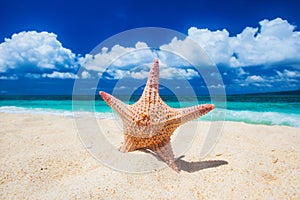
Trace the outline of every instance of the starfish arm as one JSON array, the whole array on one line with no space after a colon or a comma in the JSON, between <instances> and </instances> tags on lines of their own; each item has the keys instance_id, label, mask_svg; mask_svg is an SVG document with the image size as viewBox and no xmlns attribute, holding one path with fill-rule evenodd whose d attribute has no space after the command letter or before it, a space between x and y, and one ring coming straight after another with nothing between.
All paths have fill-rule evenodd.
<instances>
[{"instance_id":1,"label":"starfish arm","mask_svg":"<svg viewBox=\"0 0 300 200\"><path fill-rule=\"evenodd\" d=\"M122 146L120 147L120 151L123 152L131 152L136 150L137 148L138 150L138 145L135 143L137 143L131 136L127 134L127 136L125 133L124 138L124 142Z\"/></svg>"},{"instance_id":2,"label":"starfish arm","mask_svg":"<svg viewBox=\"0 0 300 200\"><path fill-rule=\"evenodd\" d=\"M166 162L166 164L178 173L181 171L176 162L174 158L174 156L172 148L170 142L167 142L166 144L157 148L153 149L150 149L154 152L164 161Z\"/></svg>"},{"instance_id":3,"label":"starfish arm","mask_svg":"<svg viewBox=\"0 0 300 200\"><path fill-rule=\"evenodd\" d=\"M121 118L126 117L128 117L129 112L128 105L124 103L118 99L111 95L105 92L101 91L99 93L103 100L115 111L116 111Z\"/></svg>"},{"instance_id":4,"label":"starfish arm","mask_svg":"<svg viewBox=\"0 0 300 200\"><path fill-rule=\"evenodd\" d=\"M150 93L155 94L153 93L158 93L159 89L159 63L157 59L155 59L151 68L146 85L142 96L145 96L145 93ZM150 94L149 96L151 96Z\"/></svg>"},{"instance_id":5,"label":"starfish arm","mask_svg":"<svg viewBox=\"0 0 300 200\"><path fill-rule=\"evenodd\" d=\"M179 112L178 113L174 119L175 121L175 119L179 120L179 123L182 124L200 117L206 114L215 108L213 104L205 104L203 105L199 105L185 108L175 109Z\"/></svg>"}]
</instances>

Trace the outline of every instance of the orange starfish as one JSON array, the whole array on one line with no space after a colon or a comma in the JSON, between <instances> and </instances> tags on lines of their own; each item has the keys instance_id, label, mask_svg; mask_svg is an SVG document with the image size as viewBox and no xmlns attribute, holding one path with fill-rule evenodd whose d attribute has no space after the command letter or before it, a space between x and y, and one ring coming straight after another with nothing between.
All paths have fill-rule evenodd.
<instances>
[{"instance_id":1,"label":"orange starfish","mask_svg":"<svg viewBox=\"0 0 300 200\"><path fill-rule=\"evenodd\" d=\"M131 105L128 105L111 95L102 91L98 92L104 100L121 118L123 123L124 143L120 150L123 152L129 152L141 149L148 149L156 153L160 157L173 169L178 173L180 170L175 161L173 151L170 143L171 137L176 128L185 123L203 115L214 109L214 104L209 104L199 105L190 107L177 109L169 107L161 98L159 95L159 63L157 59L155 59L142 95L140 99L135 103Z\"/></svg>"}]
</instances>

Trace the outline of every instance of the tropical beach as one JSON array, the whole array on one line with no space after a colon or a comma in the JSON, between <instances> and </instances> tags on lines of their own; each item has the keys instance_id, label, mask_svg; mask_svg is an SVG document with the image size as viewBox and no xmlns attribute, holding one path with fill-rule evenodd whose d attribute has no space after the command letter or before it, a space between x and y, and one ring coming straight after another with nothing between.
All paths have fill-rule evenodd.
<instances>
[{"instance_id":1,"label":"tropical beach","mask_svg":"<svg viewBox=\"0 0 300 200\"><path fill-rule=\"evenodd\" d=\"M157 1L99 1L93 0L77 1L29 0L25 2L16 0L5 1L1 3L0 26L0 200L13 199L134 199L201 199L207 200L226 199L264 199L269 200L300 199L300 11L300 1L223 1L219 0Z\"/></svg>"},{"instance_id":2,"label":"tropical beach","mask_svg":"<svg viewBox=\"0 0 300 200\"><path fill-rule=\"evenodd\" d=\"M299 143L300 139L299 128L284 126L254 125L241 122L225 122L219 139L214 149L203 159L199 160L199 148L204 138L203 132L209 127L209 122L201 121L194 121L183 125L188 129L198 123L202 131L198 132L191 146L177 162L182 170L179 174L168 167L148 173L142 173L138 174L121 172L110 168L95 159L87 150L81 142L72 118L68 116L60 116L48 114L14 114L1 112L0 132L1 164L0 191L0 199L138 199L142 196L146 199L241 199L300 199L299 173L300 153ZM98 119L100 126L106 126L111 132L119 131L114 125L113 119Z\"/></svg>"}]
</instances>

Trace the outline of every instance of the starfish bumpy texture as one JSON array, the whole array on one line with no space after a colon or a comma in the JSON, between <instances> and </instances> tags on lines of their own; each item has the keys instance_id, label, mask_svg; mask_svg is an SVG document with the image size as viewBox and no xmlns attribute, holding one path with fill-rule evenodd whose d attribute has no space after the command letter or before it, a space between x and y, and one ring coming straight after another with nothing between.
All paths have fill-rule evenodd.
<instances>
[{"instance_id":1,"label":"starfish bumpy texture","mask_svg":"<svg viewBox=\"0 0 300 200\"><path fill-rule=\"evenodd\" d=\"M199 105L190 107L177 109L169 107L161 98L159 95L159 63L157 59L155 59L149 74L147 82L141 97L137 102L131 105L128 105L106 92L100 91L100 95L103 99L121 118L123 123L124 141L123 146L119 149L123 152L129 152L141 149L148 149L155 153L160 157L173 169L177 172L181 172L175 161L173 151L170 143L171 139L171 136L177 127L187 122L197 118L205 114L214 109L214 104L209 104Z\"/></svg>"}]
</instances>

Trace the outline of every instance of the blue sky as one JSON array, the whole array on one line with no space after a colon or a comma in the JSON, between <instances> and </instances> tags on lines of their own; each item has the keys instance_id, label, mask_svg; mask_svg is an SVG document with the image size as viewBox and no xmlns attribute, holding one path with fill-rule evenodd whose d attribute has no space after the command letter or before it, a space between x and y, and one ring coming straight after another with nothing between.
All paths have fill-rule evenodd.
<instances>
[{"instance_id":1,"label":"blue sky","mask_svg":"<svg viewBox=\"0 0 300 200\"><path fill-rule=\"evenodd\" d=\"M107 38L126 30L143 27L162 27L181 32L201 46L216 65L221 74L227 93L265 92L272 91L292 90L300 88L300 16L298 9L300 5L299 1L288 0L284 1L269 0L259 1L168 1L96 1L92 0L78 1L61 1L57 0L47 1L21 1L1 1L0 16L0 94L71 94L74 80L83 79L87 81L91 79L99 78L99 73L105 72L102 84L94 86L108 89L116 84L118 79L123 78L124 74L133 80L145 80L147 70L143 67L139 67L144 63L123 63L105 71L106 65L105 59L110 58L114 55L149 46L146 41L140 41L132 46L126 46L117 43L94 57L90 55L91 50ZM201 88L203 84L191 66L177 64L176 68L162 67L161 77L169 81L180 79L188 80L196 88ZM166 41L161 46L178 52L183 51L188 53L193 51L184 39ZM153 60L150 52L137 56L142 61L147 54ZM221 85L211 85L216 88Z\"/></svg>"}]
</instances>

